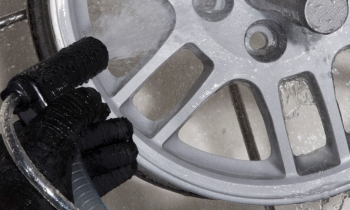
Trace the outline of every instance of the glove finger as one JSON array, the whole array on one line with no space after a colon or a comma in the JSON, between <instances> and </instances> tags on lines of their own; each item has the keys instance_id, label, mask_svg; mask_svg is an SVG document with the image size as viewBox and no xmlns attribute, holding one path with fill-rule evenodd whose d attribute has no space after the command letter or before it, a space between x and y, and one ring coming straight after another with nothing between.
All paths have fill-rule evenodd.
<instances>
[{"instance_id":1,"label":"glove finger","mask_svg":"<svg viewBox=\"0 0 350 210\"><path fill-rule=\"evenodd\" d=\"M111 112L109 107L106 103L102 103L101 109L99 117L98 117L92 122L95 123L99 123L97 122L105 121L108 116L109 116Z\"/></svg>"},{"instance_id":2,"label":"glove finger","mask_svg":"<svg viewBox=\"0 0 350 210\"><path fill-rule=\"evenodd\" d=\"M79 133L93 122L97 118L100 116L102 103L100 94L95 90L91 88L79 88L68 93L55 100L36 117L24 130L19 136L20 138L29 139L32 141L42 141L46 144L52 147L53 151L58 151L64 141Z\"/></svg>"},{"instance_id":3,"label":"glove finger","mask_svg":"<svg viewBox=\"0 0 350 210\"><path fill-rule=\"evenodd\" d=\"M78 147L82 153L85 151L90 150L96 148L102 147L116 143L123 142L132 141L133 129L132 124L125 118L119 118L115 119L112 119L90 125L88 129L84 130L81 134L81 137L78 142Z\"/></svg>"},{"instance_id":4,"label":"glove finger","mask_svg":"<svg viewBox=\"0 0 350 210\"><path fill-rule=\"evenodd\" d=\"M93 177L92 180L96 189L98 193L101 197L103 196L113 189L117 187L128 180L129 179L136 173L137 169L137 162L135 161L129 165L122 168L117 169L110 172Z\"/></svg>"},{"instance_id":5,"label":"glove finger","mask_svg":"<svg viewBox=\"0 0 350 210\"><path fill-rule=\"evenodd\" d=\"M124 167L130 164L135 161L138 154L138 150L136 146L133 142L125 142L108 146L89 151L82 154L83 160L85 164L90 177L94 177L102 174L107 173L116 169Z\"/></svg>"},{"instance_id":6,"label":"glove finger","mask_svg":"<svg viewBox=\"0 0 350 210\"><path fill-rule=\"evenodd\" d=\"M90 124L95 119L99 116L102 102L99 93L93 89L80 88L70 92L57 99L41 112L29 125L25 127L23 132L19 134L20 139L28 139L28 142L24 144L24 149L32 161L47 179L68 198L72 199L71 190L71 165L76 149L76 142L79 138L78 134ZM95 111L90 111L89 105L96 109Z\"/></svg>"}]
</instances>

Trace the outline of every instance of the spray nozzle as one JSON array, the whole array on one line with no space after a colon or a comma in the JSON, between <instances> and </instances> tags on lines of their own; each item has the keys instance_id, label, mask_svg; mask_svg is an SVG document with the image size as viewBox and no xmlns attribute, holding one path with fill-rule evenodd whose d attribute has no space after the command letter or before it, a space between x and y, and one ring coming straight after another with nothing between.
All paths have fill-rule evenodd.
<instances>
[{"instance_id":1,"label":"spray nozzle","mask_svg":"<svg viewBox=\"0 0 350 210\"><path fill-rule=\"evenodd\" d=\"M80 85L95 76L107 67L109 58L106 46L100 41L92 37L86 37L61 50L57 53L20 73L10 80L5 90L1 93L1 97L3 100L13 93L16 93L20 99L20 103L18 107L16 107L15 111L26 125L32 119L49 103L58 97Z\"/></svg>"}]
</instances>

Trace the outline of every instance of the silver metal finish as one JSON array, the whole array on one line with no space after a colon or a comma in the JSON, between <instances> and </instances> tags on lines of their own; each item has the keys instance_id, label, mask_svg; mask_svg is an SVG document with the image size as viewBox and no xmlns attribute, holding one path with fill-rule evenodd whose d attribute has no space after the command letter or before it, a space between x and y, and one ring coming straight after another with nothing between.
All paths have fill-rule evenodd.
<instances>
[{"instance_id":1,"label":"silver metal finish","mask_svg":"<svg viewBox=\"0 0 350 210\"><path fill-rule=\"evenodd\" d=\"M115 78L109 71L105 71L93 80L95 86L101 93L115 115L122 115L130 119L135 127L134 139L138 146L140 153L138 163L163 179L192 192L211 198L243 203L266 205L277 205L303 202L327 198L350 189L350 157L349 148L335 96L332 77L330 76L333 60L338 51L349 45L350 21L342 16L338 19L337 14L335 20L342 20L341 24L325 28L322 33L335 32L326 36L311 31L282 19L273 19L275 15L267 15L258 11L242 0L236 0L231 12L225 14L225 18L213 21L200 15L193 0L169 0L175 14L174 29L157 52L141 70L130 72L126 77ZM178 137L178 131L200 105L221 88L233 81L242 83L251 89L256 99L264 119L271 145L271 157L262 161L249 161L235 160L206 153L184 144ZM131 101L133 97L147 79L170 57L185 44L204 64L203 73L188 93L167 116L158 121L152 121L143 116ZM321 115L328 142L325 147L307 155L293 156L285 126L278 87L281 81L295 77L304 77L308 82ZM90 28L87 1L52 0L50 3L51 17L58 47L64 47L83 37ZM247 52L245 39L247 30L255 23L268 18L280 26L287 36L285 51L280 52L279 58L267 63L256 60ZM347 14L348 2L339 0L335 3L340 10ZM231 5L229 0L221 2L225 5ZM281 39L280 35L276 33L276 38Z\"/></svg>"},{"instance_id":2,"label":"silver metal finish","mask_svg":"<svg viewBox=\"0 0 350 210\"><path fill-rule=\"evenodd\" d=\"M246 0L249 4L255 8L263 11L279 13L280 14L287 18L292 19L307 28L317 33L324 34L329 34L334 32L341 28L347 18L349 9L347 0L285 0L281 1L277 0Z\"/></svg>"},{"instance_id":3,"label":"silver metal finish","mask_svg":"<svg viewBox=\"0 0 350 210\"><path fill-rule=\"evenodd\" d=\"M23 20L27 19L27 17L26 10L22 10L2 17L0 17L0 30L1 30L6 27L16 23Z\"/></svg>"},{"instance_id":4,"label":"silver metal finish","mask_svg":"<svg viewBox=\"0 0 350 210\"><path fill-rule=\"evenodd\" d=\"M234 83L229 86L231 100L237 114L238 122L239 122L243 137L246 147L249 158L249 160L256 161L262 160L261 159L256 143L251 126L249 120L245 105L244 105L241 93L239 89L239 85ZM272 206L265 206L265 210L274 210L276 209Z\"/></svg>"},{"instance_id":5,"label":"silver metal finish","mask_svg":"<svg viewBox=\"0 0 350 210\"><path fill-rule=\"evenodd\" d=\"M234 6L234 0L209 0L205 1L201 0L192 0L193 6L193 7L199 16L200 16L208 21L216 22L225 19L231 12Z\"/></svg>"}]
</instances>

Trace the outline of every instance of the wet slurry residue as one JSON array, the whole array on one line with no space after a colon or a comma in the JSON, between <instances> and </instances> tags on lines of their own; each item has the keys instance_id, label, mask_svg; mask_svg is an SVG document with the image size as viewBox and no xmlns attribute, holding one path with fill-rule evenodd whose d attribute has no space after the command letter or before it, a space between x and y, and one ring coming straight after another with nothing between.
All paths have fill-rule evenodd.
<instances>
[{"instance_id":1,"label":"wet slurry residue","mask_svg":"<svg viewBox=\"0 0 350 210\"><path fill-rule=\"evenodd\" d=\"M93 36L102 41L106 46L109 52L110 59L108 69L115 77L123 77L134 71L139 69L142 65L147 60L155 53L168 37L175 26L175 12L171 4L165 0L153 1L155 0L140 0L104 1L103 2L92 0L88 1L89 14Z\"/></svg>"},{"instance_id":2,"label":"wet slurry residue","mask_svg":"<svg viewBox=\"0 0 350 210\"><path fill-rule=\"evenodd\" d=\"M94 175L93 180L95 184L99 184L96 188L102 193L106 193L110 187L114 188L124 181L131 177L136 172L136 163L137 149L131 138L132 134L132 128L127 120L123 119L104 121L109 112L108 107L102 103L100 94L95 90L91 88L80 88L69 92L54 101L46 108L27 126L22 131L18 132L18 136L21 141L28 156L45 177L65 196L72 201L71 178L71 165L78 145L80 145L83 156L87 157L85 163L90 173ZM0 151L0 209L54 209L51 205L34 189L17 168L11 158L8 154L1 140ZM82 143L85 139L79 135L84 129L83 136L93 136L94 143L88 144ZM112 138L114 134L118 138ZM85 138L91 142L91 138Z\"/></svg>"}]
</instances>

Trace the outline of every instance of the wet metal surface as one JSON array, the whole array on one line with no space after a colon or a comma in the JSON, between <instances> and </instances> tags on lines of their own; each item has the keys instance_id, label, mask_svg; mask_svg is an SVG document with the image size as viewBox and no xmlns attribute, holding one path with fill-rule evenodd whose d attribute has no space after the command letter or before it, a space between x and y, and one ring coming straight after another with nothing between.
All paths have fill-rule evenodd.
<instances>
[{"instance_id":1,"label":"wet metal surface","mask_svg":"<svg viewBox=\"0 0 350 210\"><path fill-rule=\"evenodd\" d=\"M136 209L140 208L149 209L217 209L263 209L263 207L250 206L244 205L238 205L215 201L202 201L192 198L185 198L180 195L169 193L163 190L154 187L135 178L133 180L115 190L115 191L104 197L104 200L112 209L117 206L120 208L131 209ZM1 75L5 75L4 80L0 82L1 87L5 86L7 78L9 78L21 69L23 69L36 62L36 58L28 35L22 36L29 33L27 24L23 23L19 23L4 32L0 32L0 38L2 49L0 52L0 66L6 70L2 70ZM292 210L297 208L293 205L289 206L278 207L275 209ZM303 206L309 206L313 209L318 209L318 203L313 203L311 204L306 204ZM334 200L325 206L330 210L338 200ZM297 42L302 41L295 37L291 37L293 41ZM17 27L22 27L24 31L19 32ZM3 1L0 1L0 6L4 5ZM10 4L16 4L19 2L14 2ZM14 12L10 8L8 11ZM317 41L311 39L310 41Z\"/></svg>"},{"instance_id":2,"label":"wet metal surface","mask_svg":"<svg viewBox=\"0 0 350 210\"><path fill-rule=\"evenodd\" d=\"M350 185L350 181L343 177L343 173L350 173L349 150L334 92L332 78L327 75L332 67L332 59L337 52L349 43L347 35L350 28L350 21L345 22L342 29L327 36L319 34L276 17L275 22L281 26L288 36L287 48L278 61L269 63L263 63L256 61L245 51L244 34L249 26L259 20L267 18L265 13L257 11L243 1L235 1L232 11L230 1L221 1L216 11L221 11L228 17L218 21L212 19L206 10L189 0L170 0L175 15L175 26L162 46L147 64L122 78L116 78L107 71L100 74L94 83L100 91L105 93L105 98L116 115L122 114L130 119L135 127L135 139L140 149L139 163L160 177L190 191L213 198L245 203L266 204L279 204L294 203L324 198L325 194L331 196L347 189ZM182 125L189 119L199 106L228 83L235 80L246 82L256 98L267 128L271 147L271 155L266 161L239 161L213 155L197 150L181 142L176 134ZM174 108L169 114L159 121L147 120L135 107L131 100L135 93L158 68L186 43L192 43L198 56L203 63L205 72L191 90ZM279 82L294 75L308 78L313 87L313 92L318 93L316 98L327 136L327 147L307 155L296 157L292 153L286 130L278 89ZM53 20L65 20L53 23L60 48L82 37L89 26L87 4L82 2L71 4L64 0L56 0L51 4ZM322 162L327 158L327 164Z\"/></svg>"}]
</instances>

